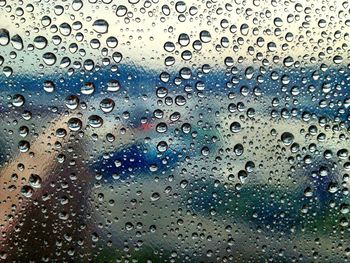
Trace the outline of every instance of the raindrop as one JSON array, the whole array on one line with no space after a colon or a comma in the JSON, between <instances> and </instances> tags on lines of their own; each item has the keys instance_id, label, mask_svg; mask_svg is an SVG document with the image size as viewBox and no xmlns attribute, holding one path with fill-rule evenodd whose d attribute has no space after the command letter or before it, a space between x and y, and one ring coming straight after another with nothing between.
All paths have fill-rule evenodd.
<instances>
[{"instance_id":1,"label":"raindrop","mask_svg":"<svg viewBox=\"0 0 350 263\"><path fill-rule=\"evenodd\" d=\"M23 48L23 41L21 37L17 34L12 37L11 38L11 43L14 48L18 50L22 50Z\"/></svg>"},{"instance_id":2,"label":"raindrop","mask_svg":"<svg viewBox=\"0 0 350 263\"><path fill-rule=\"evenodd\" d=\"M120 89L120 85L118 81L116 80L110 80L107 84L107 91L114 92L118 91Z\"/></svg>"},{"instance_id":3,"label":"raindrop","mask_svg":"<svg viewBox=\"0 0 350 263\"><path fill-rule=\"evenodd\" d=\"M55 86L53 82L48 80L49 81L45 81L43 87L44 91L49 92L47 93L51 93L55 91Z\"/></svg>"},{"instance_id":4,"label":"raindrop","mask_svg":"<svg viewBox=\"0 0 350 263\"><path fill-rule=\"evenodd\" d=\"M43 59L45 63L46 64L50 66L54 65L55 64L57 59L55 55L53 53L49 52L48 52L44 54L43 55Z\"/></svg>"},{"instance_id":5,"label":"raindrop","mask_svg":"<svg viewBox=\"0 0 350 263\"><path fill-rule=\"evenodd\" d=\"M92 95L90 94L94 93L95 89L95 85L91 82L86 82L81 88L81 93L85 95Z\"/></svg>"},{"instance_id":6,"label":"raindrop","mask_svg":"<svg viewBox=\"0 0 350 263\"><path fill-rule=\"evenodd\" d=\"M102 19L99 19L95 21L94 22L92 26L93 30L97 32L98 33L104 34L108 32L108 29L109 25L106 21Z\"/></svg>"},{"instance_id":7,"label":"raindrop","mask_svg":"<svg viewBox=\"0 0 350 263\"><path fill-rule=\"evenodd\" d=\"M204 30L200 32L200 40L204 43L209 43L211 40L211 35L208 31Z\"/></svg>"},{"instance_id":8,"label":"raindrop","mask_svg":"<svg viewBox=\"0 0 350 263\"><path fill-rule=\"evenodd\" d=\"M34 192L33 188L32 187L28 185L24 185L24 187L23 185L21 189L21 193L24 197L28 198L32 197L32 196Z\"/></svg>"},{"instance_id":9,"label":"raindrop","mask_svg":"<svg viewBox=\"0 0 350 263\"><path fill-rule=\"evenodd\" d=\"M292 134L288 132L285 132L281 135L281 139L283 143L287 146L291 145L293 143L294 139L294 138L293 134Z\"/></svg>"},{"instance_id":10,"label":"raindrop","mask_svg":"<svg viewBox=\"0 0 350 263\"><path fill-rule=\"evenodd\" d=\"M16 107L20 107L24 105L25 101L24 97L22 96L24 95L19 94L15 94L12 98L12 105Z\"/></svg>"},{"instance_id":11,"label":"raindrop","mask_svg":"<svg viewBox=\"0 0 350 263\"><path fill-rule=\"evenodd\" d=\"M30 143L27 141L23 140L18 143L18 147L20 151L20 152L24 153L28 151L29 151L30 147Z\"/></svg>"},{"instance_id":12,"label":"raindrop","mask_svg":"<svg viewBox=\"0 0 350 263\"><path fill-rule=\"evenodd\" d=\"M230 132L237 133L241 131L241 124L238 122L234 122L230 125L230 129L232 131Z\"/></svg>"},{"instance_id":13,"label":"raindrop","mask_svg":"<svg viewBox=\"0 0 350 263\"><path fill-rule=\"evenodd\" d=\"M79 104L79 98L75 95L70 95L68 96L67 96L65 100L65 104L67 108L72 109L72 110L77 108Z\"/></svg>"},{"instance_id":14,"label":"raindrop","mask_svg":"<svg viewBox=\"0 0 350 263\"><path fill-rule=\"evenodd\" d=\"M88 123L91 127L96 128L98 128L102 126L103 124L103 120L100 116L96 115L91 115L88 119Z\"/></svg>"},{"instance_id":15,"label":"raindrop","mask_svg":"<svg viewBox=\"0 0 350 263\"><path fill-rule=\"evenodd\" d=\"M82 127L82 121L80 119L76 118L73 117L68 120L68 128L72 131L79 131Z\"/></svg>"},{"instance_id":16,"label":"raindrop","mask_svg":"<svg viewBox=\"0 0 350 263\"><path fill-rule=\"evenodd\" d=\"M100 108L103 112L108 113L112 111L114 109L115 103L112 99L106 98L104 99L100 102Z\"/></svg>"},{"instance_id":17,"label":"raindrop","mask_svg":"<svg viewBox=\"0 0 350 263\"><path fill-rule=\"evenodd\" d=\"M10 40L9 31L5 29L0 29L0 44L1 46L5 46L9 44Z\"/></svg>"},{"instance_id":18,"label":"raindrop","mask_svg":"<svg viewBox=\"0 0 350 263\"><path fill-rule=\"evenodd\" d=\"M40 188L41 186L42 180L40 176L36 174L31 174L29 178L29 185L34 188Z\"/></svg>"},{"instance_id":19,"label":"raindrop","mask_svg":"<svg viewBox=\"0 0 350 263\"><path fill-rule=\"evenodd\" d=\"M45 37L41 36L36 36L34 39L34 45L36 48L41 50L42 49L46 48L46 47L48 43L47 39Z\"/></svg>"}]
</instances>

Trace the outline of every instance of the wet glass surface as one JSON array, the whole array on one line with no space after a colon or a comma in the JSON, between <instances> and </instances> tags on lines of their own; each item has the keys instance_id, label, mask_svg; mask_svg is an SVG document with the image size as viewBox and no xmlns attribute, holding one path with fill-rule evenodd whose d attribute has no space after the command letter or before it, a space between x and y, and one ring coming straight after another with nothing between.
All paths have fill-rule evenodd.
<instances>
[{"instance_id":1,"label":"wet glass surface","mask_svg":"<svg viewBox=\"0 0 350 263\"><path fill-rule=\"evenodd\" d=\"M28 1L0 0L0 237L0 262L313 262L348 262L350 254L349 199L349 174L350 36L350 4L346 1L284 1L236 0L230 1L94 0Z\"/></svg>"}]
</instances>

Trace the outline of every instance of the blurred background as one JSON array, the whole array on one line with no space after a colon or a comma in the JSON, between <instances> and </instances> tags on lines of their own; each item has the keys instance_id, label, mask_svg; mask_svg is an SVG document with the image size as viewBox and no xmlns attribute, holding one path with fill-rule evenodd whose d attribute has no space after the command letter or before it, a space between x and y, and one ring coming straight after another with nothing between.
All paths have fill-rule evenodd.
<instances>
[{"instance_id":1,"label":"blurred background","mask_svg":"<svg viewBox=\"0 0 350 263\"><path fill-rule=\"evenodd\" d=\"M22 1L0 0L1 25L0 30L0 261L8 262L348 262L350 254L349 215L349 136L350 74L349 53L350 14L348 1L222 1L100 0Z\"/></svg>"}]
</instances>

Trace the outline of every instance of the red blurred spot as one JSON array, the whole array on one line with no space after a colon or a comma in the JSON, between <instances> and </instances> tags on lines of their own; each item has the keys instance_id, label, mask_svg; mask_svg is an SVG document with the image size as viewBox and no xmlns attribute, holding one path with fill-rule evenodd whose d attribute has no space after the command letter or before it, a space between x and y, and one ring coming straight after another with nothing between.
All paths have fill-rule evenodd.
<instances>
[{"instance_id":1,"label":"red blurred spot","mask_svg":"<svg viewBox=\"0 0 350 263\"><path fill-rule=\"evenodd\" d=\"M140 127L141 129L147 131L151 129L153 125L150 123L142 123Z\"/></svg>"}]
</instances>

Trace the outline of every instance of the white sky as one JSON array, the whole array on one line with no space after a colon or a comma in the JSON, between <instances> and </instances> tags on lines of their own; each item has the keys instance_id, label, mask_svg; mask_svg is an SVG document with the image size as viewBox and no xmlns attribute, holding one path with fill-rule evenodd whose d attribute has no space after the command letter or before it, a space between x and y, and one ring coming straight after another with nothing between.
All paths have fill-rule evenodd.
<instances>
[{"instance_id":1,"label":"white sky","mask_svg":"<svg viewBox=\"0 0 350 263\"><path fill-rule=\"evenodd\" d=\"M27 2L21 5L19 1L7 0L7 5L0 7L1 17L1 28L7 29L11 36L19 34L24 41L24 50L18 51L15 60L9 54L14 50L11 44L6 47L0 47L0 53L5 59L3 66L11 66L15 72L40 73L51 73L57 69L62 56L70 57L72 61L83 61L91 58L100 65L103 57L110 57L115 50L123 54L123 63L131 63L144 68L157 70L162 69L175 70L183 66L201 65L205 63L217 68L224 67L224 59L228 56L232 57L236 65L239 57L243 57L244 65L261 65L260 61L253 61L259 51L270 62L269 66L279 66L285 57L290 56L304 65L309 64L310 56L317 57L316 65L324 62L331 65L334 55L342 55L344 64L349 63L349 48L345 45L349 44L350 22L349 5L337 0L329 1L312 0L308 1L265 1L261 0L211 1L209 5L206 1L186 1L185 21L181 23L175 6L177 1L154 0L148 1L140 1L136 4L131 4L126 0L99 0L94 4L86 0L79 11L73 10L72 1L52 1L48 0L32 1L34 12L28 12ZM84 26L79 30L73 30L67 37L58 32L50 33L50 26L44 27L40 20L46 15L52 18L52 25L60 26L64 22L71 25L78 20ZM166 52L163 47L165 42L170 41L176 43L181 32L190 35L191 43L186 47L180 47L178 43L174 52ZM208 30L212 37L211 43L203 43L203 49L199 52L193 50L192 41L198 40L201 30ZM43 50L28 51L27 47L36 36L45 36L50 44ZM59 60L54 66L45 66L42 70L37 66L43 62L42 55L47 52L54 52ZM105 19L109 25L108 33L100 35L93 30L92 25L96 19ZM108 36L116 36L119 43L115 49L110 48L107 56L101 56L101 49L106 47L105 41ZM78 52L72 54L67 50L70 43L77 43L80 49L85 49L87 55L83 56ZM181 61L181 53L185 50L190 50L194 54L190 61ZM164 62L165 57L170 55L177 59L173 67L165 67ZM89 43L94 37L102 41L100 49L92 49ZM229 44L228 48L215 49L223 37L227 37ZM116 16L116 9L124 5L129 13L122 17ZM62 39L61 44L57 46L52 43L53 35L59 35ZM249 31L246 36L239 31L242 24L249 25ZM170 9L170 16L165 16L162 12L162 7L166 3ZM268 51L267 42L276 42L276 50ZM79 42L75 39L78 32L84 34L84 40ZM60 4L63 8L63 13L56 16L55 11ZM226 19L229 25L226 29L220 26L222 19ZM288 42L284 41L287 33L293 33L293 38ZM260 48L257 44L258 37L264 38L264 43ZM190 7L198 9L196 15L189 15ZM237 27L237 33L231 33L229 29L232 24ZM272 56L280 56L280 62L272 63ZM274 24L276 17L283 21L278 27ZM319 60L318 55L322 51L326 58ZM322 18L325 22L324 27L320 28ZM280 34L274 35L276 27ZM238 50L233 50L234 45L238 45ZM282 45L287 43L289 45L283 49ZM253 50L249 55L248 48ZM25 12L22 16L20 8ZM240 38L242 43L238 43Z\"/></svg>"}]
</instances>

